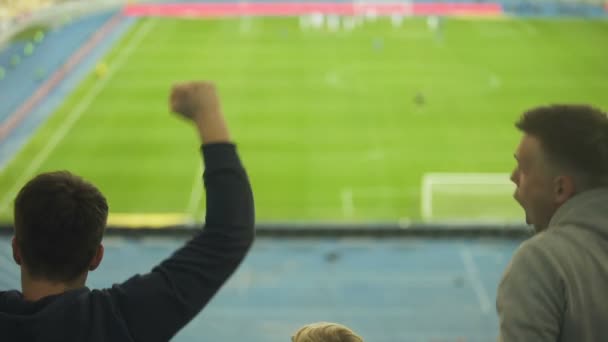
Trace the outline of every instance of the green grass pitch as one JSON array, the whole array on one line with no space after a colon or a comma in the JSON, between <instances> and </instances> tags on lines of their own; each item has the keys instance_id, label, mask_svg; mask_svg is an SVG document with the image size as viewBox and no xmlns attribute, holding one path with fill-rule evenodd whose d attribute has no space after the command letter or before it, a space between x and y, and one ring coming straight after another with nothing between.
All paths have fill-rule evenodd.
<instances>
[{"instance_id":1,"label":"green grass pitch","mask_svg":"<svg viewBox=\"0 0 608 342\"><path fill-rule=\"evenodd\" d=\"M253 184L258 221L390 221L421 218L420 190L423 174L433 172L468 173L509 173L514 165L512 154L520 137L513 124L523 110L536 105L559 102L590 103L608 110L608 21L559 20L481 20L449 18L444 24L442 38L430 31L424 18L406 19L400 27L393 27L389 19L381 18L350 31L300 30L297 18L259 18L191 20L149 18L138 21L104 59L109 69L101 79L94 72L73 92L0 174L0 220L10 221L14 193L33 175L46 170L68 169L97 184L108 197L114 222L147 214L161 214L154 219L201 218L204 210L204 194L201 187L199 146L193 128L169 115L166 100L171 83L181 80L208 79L217 81L227 118ZM423 94L424 104L416 103L417 94Z\"/></svg>"}]
</instances>

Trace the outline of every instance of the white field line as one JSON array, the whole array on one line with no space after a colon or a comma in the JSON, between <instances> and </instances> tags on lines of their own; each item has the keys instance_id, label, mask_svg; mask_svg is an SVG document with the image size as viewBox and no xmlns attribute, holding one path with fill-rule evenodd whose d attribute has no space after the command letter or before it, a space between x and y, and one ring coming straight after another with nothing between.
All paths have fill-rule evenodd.
<instances>
[{"instance_id":1,"label":"white field line","mask_svg":"<svg viewBox=\"0 0 608 342\"><path fill-rule=\"evenodd\" d=\"M114 63L110 66L108 74L93 86L68 115L64 122L54 133L45 146L31 161L28 166L17 181L10 190L6 192L0 203L0 214L5 213L8 208L10 202L19 189L20 186L36 172L77 121L88 108L92 102L105 87L112 78L116 71L121 68L135 49L151 30L157 21L150 20L140 27L127 46L121 53Z\"/></svg>"},{"instance_id":2,"label":"white field line","mask_svg":"<svg viewBox=\"0 0 608 342\"><path fill-rule=\"evenodd\" d=\"M488 294L482 282L480 277L480 273L478 268L474 261L471 251L467 247L463 247L460 251L460 256L464 264L468 280L471 284L478 299L482 312L486 313L490 312L491 308L491 302Z\"/></svg>"}]
</instances>

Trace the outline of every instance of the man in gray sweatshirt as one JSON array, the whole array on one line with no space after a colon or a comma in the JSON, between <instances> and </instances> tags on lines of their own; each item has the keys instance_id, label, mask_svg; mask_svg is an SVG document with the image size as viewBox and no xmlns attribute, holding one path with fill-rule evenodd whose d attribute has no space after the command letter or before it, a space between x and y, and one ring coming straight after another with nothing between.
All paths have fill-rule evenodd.
<instances>
[{"instance_id":1,"label":"man in gray sweatshirt","mask_svg":"<svg viewBox=\"0 0 608 342\"><path fill-rule=\"evenodd\" d=\"M510 179L518 186L514 196L525 210L527 223L534 226L536 234L519 247L506 270L498 289L497 308L500 320L500 340L505 342L584 341L608 341L608 118L605 112L587 106L557 105L532 109L524 114L516 125L524 134L515 155L517 165Z\"/></svg>"}]
</instances>

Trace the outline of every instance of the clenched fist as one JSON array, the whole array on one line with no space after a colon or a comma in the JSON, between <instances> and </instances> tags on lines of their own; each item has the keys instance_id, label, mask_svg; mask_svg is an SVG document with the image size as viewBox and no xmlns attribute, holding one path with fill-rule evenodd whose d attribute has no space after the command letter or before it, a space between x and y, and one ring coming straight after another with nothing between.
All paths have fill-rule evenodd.
<instances>
[{"instance_id":1,"label":"clenched fist","mask_svg":"<svg viewBox=\"0 0 608 342\"><path fill-rule=\"evenodd\" d=\"M193 81L175 84L172 89L169 100L169 106L171 111L176 113L183 117L192 121L196 124L203 143L228 142L229 138L228 132L221 109L220 102L215 85L211 82L205 81Z\"/></svg>"},{"instance_id":2,"label":"clenched fist","mask_svg":"<svg viewBox=\"0 0 608 342\"><path fill-rule=\"evenodd\" d=\"M180 83L173 86L170 98L170 110L196 122L202 116L209 115L209 113L220 112L220 104L215 85L211 82L203 81L195 81L191 82Z\"/></svg>"}]
</instances>

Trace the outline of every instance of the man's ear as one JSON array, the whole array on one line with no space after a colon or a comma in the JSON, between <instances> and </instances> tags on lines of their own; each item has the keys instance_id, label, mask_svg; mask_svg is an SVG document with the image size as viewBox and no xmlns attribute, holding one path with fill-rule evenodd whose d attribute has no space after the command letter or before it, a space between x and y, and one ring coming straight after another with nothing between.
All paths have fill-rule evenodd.
<instances>
[{"instance_id":1,"label":"man's ear","mask_svg":"<svg viewBox=\"0 0 608 342\"><path fill-rule=\"evenodd\" d=\"M89 270L92 271L96 269L100 264L103 258L104 254L104 248L102 244L100 243L93 258L89 267Z\"/></svg>"},{"instance_id":2,"label":"man's ear","mask_svg":"<svg viewBox=\"0 0 608 342\"><path fill-rule=\"evenodd\" d=\"M559 176L555 179L554 184L554 201L559 207L576 194L576 187L574 179L572 176L562 175L564 176Z\"/></svg>"},{"instance_id":3,"label":"man's ear","mask_svg":"<svg viewBox=\"0 0 608 342\"><path fill-rule=\"evenodd\" d=\"M17 265L21 266L22 262L21 252L16 240L16 238L17 237L13 236L11 246L12 244L12 248L13 258Z\"/></svg>"}]
</instances>

